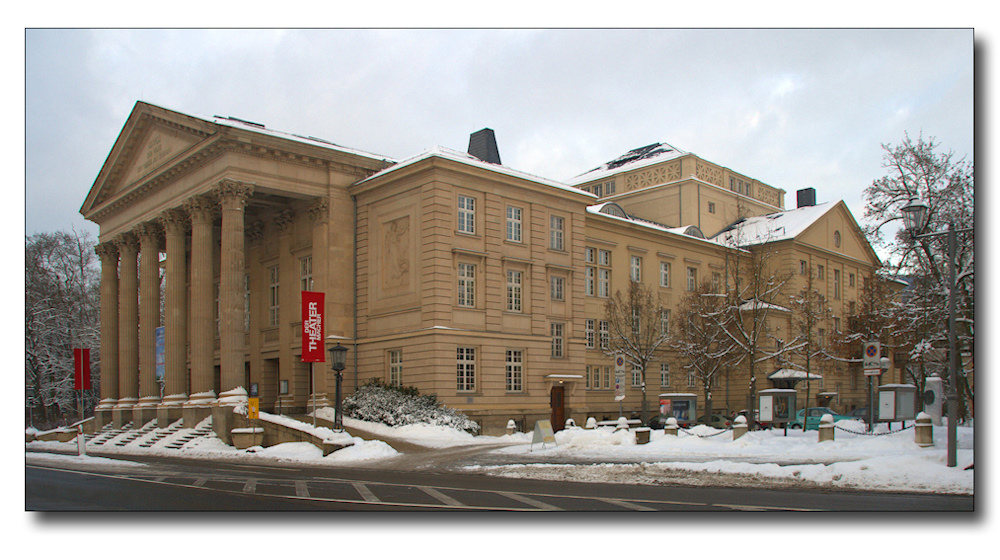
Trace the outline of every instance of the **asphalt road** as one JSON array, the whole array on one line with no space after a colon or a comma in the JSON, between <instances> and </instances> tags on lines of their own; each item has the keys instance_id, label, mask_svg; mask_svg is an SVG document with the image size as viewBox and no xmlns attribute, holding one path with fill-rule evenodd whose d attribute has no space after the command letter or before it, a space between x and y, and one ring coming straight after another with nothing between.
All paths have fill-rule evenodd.
<instances>
[{"instance_id":1,"label":"asphalt road","mask_svg":"<svg viewBox=\"0 0 1000 560\"><path fill-rule=\"evenodd\" d=\"M445 468L428 468L429 461L411 469L316 468L275 464L256 464L195 461L153 457L115 457L136 462L110 466L49 461L44 456L26 453L25 504L26 511L478 511L705 512L768 511L926 512L973 511L973 497L964 496L747 488L697 487L674 485L636 485L515 479L451 471Z\"/></svg>"}]
</instances>

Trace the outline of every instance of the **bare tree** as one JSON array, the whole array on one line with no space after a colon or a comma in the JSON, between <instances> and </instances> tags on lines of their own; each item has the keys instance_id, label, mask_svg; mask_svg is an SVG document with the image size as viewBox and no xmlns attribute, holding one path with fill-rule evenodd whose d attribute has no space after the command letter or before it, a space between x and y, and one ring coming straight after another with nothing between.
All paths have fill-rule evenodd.
<instances>
[{"instance_id":1,"label":"bare tree","mask_svg":"<svg viewBox=\"0 0 1000 560\"><path fill-rule=\"evenodd\" d=\"M636 370L640 371L642 395L641 413L643 424L648 420L648 408L646 392L646 371L649 363L657 361L667 348L670 335L665 323L668 312L661 302L658 295L653 293L642 283L630 281L627 292L623 295L619 289L605 304L605 317L609 326L610 341L604 353L610 356L620 355Z\"/></svg>"},{"instance_id":2,"label":"bare tree","mask_svg":"<svg viewBox=\"0 0 1000 560\"><path fill-rule=\"evenodd\" d=\"M914 240L899 229L891 242L883 239L883 232L889 224L900 224L901 208L915 197L929 206L927 229L931 231L943 231L951 224L958 230L975 228L974 165L964 158L957 158L952 151L943 151L934 137L913 139L907 134L899 145L883 144L883 165L886 175L874 181L865 191L866 203L865 217L871 224L865 229L873 245L884 244L890 253L889 271L892 275L911 277L910 297L929 309L944 309L948 296L946 277L949 268L947 244L944 236ZM975 308L975 255L974 230L958 234L958 245L954 263L956 268L956 309L957 339L959 354L974 356ZM948 325L946 314L928 313L923 315L929 322L922 327L925 337L918 342L921 348L941 347L947 339ZM959 359L959 375L960 413L964 418L966 401L973 401L974 391L965 373L965 364Z\"/></svg>"},{"instance_id":3,"label":"bare tree","mask_svg":"<svg viewBox=\"0 0 1000 560\"><path fill-rule=\"evenodd\" d=\"M671 347L678 352L689 375L700 381L704 395L706 413L711 415L713 399L711 388L718 384L720 377L728 372L730 366L738 356L736 352L737 346L726 331L728 321L731 316L728 312L727 295L711 282L705 280L700 285L698 290L689 294L680 304L678 308L679 315Z\"/></svg>"},{"instance_id":4,"label":"bare tree","mask_svg":"<svg viewBox=\"0 0 1000 560\"><path fill-rule=\"evenodd\" d=\"M793 328L798 331L790 349L784 360L803 365L806 372L805 387L805 408L809 407L810 391L810 380L813 364L826 356L826 337L820 335L823 331L822 327L828 327L832 311L824 295L813 287L814 272L810 269L807 275L806 284L800 292L789 297L790 306L793 312L792 320ZM803 422L803 431L805 431L807 422Z\"/></svg>"},{"instance_id":5,"label":"bare tree","mask_svg":"<svg viewBox=\"0 0 1000 560\"><path fill-rule=\"evenodd\" d=\"M73 347L92 348L91 357L95 364L99 364L99 284L100 268L94 250L95 244L88 233L71 232L39 233L25 239L25 365L26 387L30 387L33 398L25 404L44 424L50 424L61 417L76 415L78 402L74 389L74 370ZM97 395L92 391L85 397L84 408L91 409ZM99 382L99 367L94 367L94 388Z\"/></svg>"}]
</instances>

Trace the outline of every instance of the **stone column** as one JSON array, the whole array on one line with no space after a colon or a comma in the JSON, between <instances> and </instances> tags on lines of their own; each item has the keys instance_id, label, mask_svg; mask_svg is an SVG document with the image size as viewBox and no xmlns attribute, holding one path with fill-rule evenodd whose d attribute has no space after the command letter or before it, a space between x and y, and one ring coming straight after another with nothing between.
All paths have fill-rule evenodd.
<instances>
[{"instance_id":1,"label":"stone column","mask_svg":"<svg viewBox=\"0 0 1000 560\"><path fill-rule=\"evenodd\" d=\"M210 414L210 404L217 399L214 389L214 334L213 253L213 226L215 202L207 196L198 196L185 201L184 208L190 214L192 228L191 241L191 305L190 330L191 352L191 377L190 396L184 407L184 427L192 428Z\"/></svg>"},{"instance_id":2,"label":"stone column","mask_svg":"<svg viewBox=\"0 0 1000 560\"><path fill-rule=\"evenodd\" d=\"M298 374L298 368L302 367L300 361L296 361L292 348L294 340L292 329L288 328L299 314L296 307L300 306L298 264L291 251L292 226L294 219L294 212L287 208L276 213L272 218L277 229L278 243L279 293L278 297L279 305L278 339L279 345L278 356L279 360L278 380L288 380L289 394L279 396L276 411L280 413L304 413L309 392L307 376L303 384L303 377Z\"/></svg>"},{"instance_id":3,"label":"stone column","mask_svg":"<svg viewBox=\"0 0 1000 560\"><path fill-rule=\"evenodd\" d=\"M308 211L313 224L312 237L312 250L311 255L312 261L313 291L327 293L326 271L327 263L326 252L328 235L326 230L329 216L329 205L326 197L320 197L309 206ZM329 387L333 385L327 376L332 374L327 361L311 364L314 381L313 393L310 397L309 408L313 408L314 402L316 409L333 406L329 399ZM328 310L324 308L324 330L326 330L325 319L330 316ZM322 338L327 339L324 331ZM329 358L327 353L324 358Z\"/></svg>"},{"instance_id":4,"label":"stone column","mask_svg":"<svg viewBox=\"0 0 1000 560\"><path fill-rule=\"evenodd\" d=\"M101 399L95 410L96 429L114 421L112 411L118 399L119 391L119 345L118 310L119 306L118 249L116 245L107 242L96 245L95 250L101 261L101 304L100 321L101 343L101 378L100 393Z\"/></svg>"},{"instance_id":5,"label":"stone column","mask_svg":"<svg viewBox=\"0 0 1000 560\"><path fill-rule=\"evenodd\" d=\"M120 235L115 241L120 254L119 277L119 303L118 307L119 353L118 400L113 413L113 423L115 428L119 428L132 420L132 408L138 401L139 390L138 341L138 274L137 269L138 241L132 233L128 232Z\"/></svg>"},{"instance_id":6,"label":"stone column","mask_svg":"<svg viewBox=\"0 0 1000 560\"><path fill-rule=\"evenodd\" d=\"M165 375L164 398L158 413L159 424L162 428L181 417L181 404L187 400L186 390L187 370L187 293L186 239L188 221L186 213L177 209L171 209L160 215L158 219L165 232L166 240L166 280L164 304L165 348Z\"/></svg>"},{"instance_id":7,"label":"stone column","mask_svg":"<svg viewBox=\"0 0 1000 560\"><path fill-rule=\"evenodd\" d=\"M139 402L137 408L139 419L143 424L155 418L156 407L160 401L160 387L156 379L156 354L155 331L160 325L160 272L159 255L161 230L155 222L145 222L138 225L134 230L139 239L140 247L139 290ZM139 427L133 414L134 427Z\"/></svg>"},{"instance_id":8,"label":"stone column","mask_svg":"<svg viewBox=\"0 0 1000 560\"><path fill-rule=\"evenodd\" d=\"M254 189L252 184L224 179L214 191L220 202L222 219L220 278L220 365L221 391L219 399L212 409L213 429L218 437L227 444L231 442L231 430L234 426L234 407L248 398L245 386L245 361L243 287L245 273L244 234L244 212L246 203Z\"/></svg>"}]
</instances>

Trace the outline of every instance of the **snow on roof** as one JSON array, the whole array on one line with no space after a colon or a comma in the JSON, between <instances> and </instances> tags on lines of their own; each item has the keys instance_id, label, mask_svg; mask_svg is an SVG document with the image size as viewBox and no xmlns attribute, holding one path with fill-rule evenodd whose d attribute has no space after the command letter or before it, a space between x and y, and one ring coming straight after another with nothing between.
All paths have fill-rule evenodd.
<instances>
[{"instance_id":1,"label":"snow on roof","mask_svg":"<svg viewBox=\"0 0 1000 560\"><path fill-rule=\"evenodd\" d=\"M250 131L278 138L283 138L300 143L339 151L373 159L394 163L395 159L382 155L339 145L323 139L311 136L306 136L269 129L265 125L247 120L230 116L224 117L217 115L210 117L169 108L159 104L149 103L146 104L222 126Z\"/></svg>"},{"instance_id":2,"label":"snow on roof","mask_svg":"<svg viewBox=\"0 0 1000 560\"><path fill-rule=\"evenodd\" d=\"M785 312L791 312L788 308L754 299L750 299L739 306L740 311L747 311L755 309L767 309Z\"/></svg>"},{"instance_id":3,"label":"snow on roof","mask_svg":"<svg viewBox=\"0 0 1000 560\"><path fill-rule=\"evenodd\" d=\"M806 378L811 379L822 379L821 375L806 372L802 370L788 368L784 368L775 371L767 376L767 378L772 380L789 379L797 379L801 380Z\"/></svg>"},{"instance_id":4,"label":"snow on roof","mask_svg":"<svg viewBox=\"0 0 1000 560\"><path fill-rule=\"evenodd\" d=\"M577 185L604 178L616 174L678 158L689 153L665 143L655 143L650 145L634 149L596 168L575 177L568 182L572 185Z\"/></svg>"},{"instance_id":5,"label":"snow on roof","mask_svg":"<svg viewBox=\"0 0 1000 560\"><path fill-rule=\"evenodd\" d=\"M401 161L359 182L359 184L366 182L433 157L436 157L488 170L552 187L577 194L582 194L597 199L596 195L569 185L513 169L502 165L485 162L467 153L440 146L436 146L407 159Z\"/></svg>"},{"instance_id":6,"label":"snow on roof","mask_svg":"<svg viewBox=\"0 0 1000 560\"><path fill-rule=\"evenodd\" d=\"M755 216L743 219L729 226L712 238L716 242L728 245L748 246L785 240L795 238L813 224L835 205L831 201L821 204L776 212L761 216Z\"/></svg>"},{"instance_id":7,"label":"snow on roof","mask_svg":"<svg viewBox=\"0 0 1000 560\"><path fill-rule=\"evenodd\" d=\"M718 241L706 238L697 226L692 225L677 227L671 227L648 220L642 219L628 214L617 204L613 202L606 202L600 204L588 206L586 211L591 214L607 216L613 219L633 224L654 230L671 234L683 236L689 239L694 239L717 245L723 245Z\"/></svg>"}]
</instances>

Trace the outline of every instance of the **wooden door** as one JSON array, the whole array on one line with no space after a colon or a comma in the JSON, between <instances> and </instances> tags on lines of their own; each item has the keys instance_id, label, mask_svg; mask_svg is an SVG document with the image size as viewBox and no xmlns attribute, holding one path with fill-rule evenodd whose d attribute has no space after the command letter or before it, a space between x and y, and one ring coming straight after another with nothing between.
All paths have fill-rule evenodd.
<instances>
[{"instance_id":1,"label":"wooden door","mask_svg":"<svg viewBox=\"0 0 1000 560\"><path fill-rule=\"evenodd\" d=\"M561 385L553 385L550 395L550 404L551 408L550 419L554 431L558 431L564 428L565 418L564 387Z\"/></svg>"}]
</instances>

